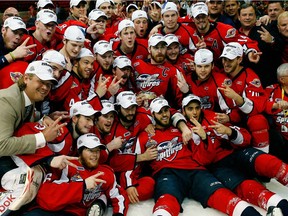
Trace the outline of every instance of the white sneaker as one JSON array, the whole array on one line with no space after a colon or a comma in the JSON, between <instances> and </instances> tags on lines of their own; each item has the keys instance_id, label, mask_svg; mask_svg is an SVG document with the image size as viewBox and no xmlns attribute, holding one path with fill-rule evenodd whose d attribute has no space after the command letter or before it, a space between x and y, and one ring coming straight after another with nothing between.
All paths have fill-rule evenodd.
<instances>
[{"instance_id":1,"label":"white sneaker","mask_svg":"<svg viewBox=\"0 0 288 216\"><path fill-rule=\"evenodd\" d=\"M267 215L265 216L283 216L283 214L280 208L279 207L271 206L270 206L267 211Z\"/></svg>"}]
</instances>

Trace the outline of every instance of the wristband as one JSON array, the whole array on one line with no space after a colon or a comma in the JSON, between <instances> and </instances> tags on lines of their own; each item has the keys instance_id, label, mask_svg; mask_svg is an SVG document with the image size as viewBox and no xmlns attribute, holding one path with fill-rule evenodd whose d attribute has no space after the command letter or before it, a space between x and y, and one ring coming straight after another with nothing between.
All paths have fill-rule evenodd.
<instances>
[{"instance_id":1,"label":"wristband","mask_svg":"<svg viewBox=\"0 0 288 216\"><path fill-rule=\"evenodd\" d=\"M16 59L12 52L9 52L9 54L14 62Z\"/></svg>"}]
</instances>

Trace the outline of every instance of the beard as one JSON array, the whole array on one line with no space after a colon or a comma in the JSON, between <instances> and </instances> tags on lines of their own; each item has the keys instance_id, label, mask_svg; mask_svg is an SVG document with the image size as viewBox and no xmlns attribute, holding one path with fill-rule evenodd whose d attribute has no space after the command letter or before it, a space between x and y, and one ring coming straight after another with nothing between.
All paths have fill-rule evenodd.
<instances>
[{"instance_id":1,"label":"beard","mask_svg":"<svg viewBox=\"0 0 288 216\"><path fill-rule=\"evenodd\" d=\"M119 118L123 121L130 124L134 122L136 117L136 115L129 115L134 117L131 119L131 120L126 117L128 116L124 116L119 110L118 114Z\"/></svg>"},{"instance_id":2,"label":"beard","mask_svg":"<svg viewBox=\"0 0 288 216\"><path fill-rule=\"evenodd\" d=\"M162 121L158 119L154 116L154 119L157 125L161 125L159 126L166 128L170 126L171 124L171 117L167 123L162 123Z\"/></svg>"},{"instance_id":3,"label":"beard","mask_svg":"<svg viewBox=\"0 0 288 216\"><path fill-rule=\"evenodd\" d=\"M97 168L99 164L98 159L97 163L91 163L88 159L84 158L83 157L81 154L79 158L80 162L85 169L92 170Z\"/></svg>"}]
</instances>

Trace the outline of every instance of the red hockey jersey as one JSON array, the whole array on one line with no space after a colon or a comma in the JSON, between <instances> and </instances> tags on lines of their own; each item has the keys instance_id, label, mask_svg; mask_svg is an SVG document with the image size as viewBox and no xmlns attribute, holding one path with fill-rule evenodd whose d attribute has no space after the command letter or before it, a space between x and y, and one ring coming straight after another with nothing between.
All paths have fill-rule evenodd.
<instances>
[{"instance_id":1,"label":"red hockey jersey","mask_svg":"<svg viewBox=\"0 0 288 216\"><path fill-rule=\"evenodd\" d=\"M126 215L128 208L128 200L126 197L126 193L121 187L117 185L114 174L111 168L104 165L100 165L95 169L91 171L86 170L78 161L73 161L74 164L78 165L77 169L69 166L63 169L61 173L57 170L47 174L45 179L38 192L36 199L37 203L42 209L50 211L57 211L61 210L80 216L86 215L86 212L93 202L99 198L103 194L105 194L107 198L111 200L114 214L120 213L118 214ZM99 172L105 172L100 178L106 181L106 183L100 183L93 189L87 190L85 184L85 179L93 175Z\"/></svg>"}]
</instances>

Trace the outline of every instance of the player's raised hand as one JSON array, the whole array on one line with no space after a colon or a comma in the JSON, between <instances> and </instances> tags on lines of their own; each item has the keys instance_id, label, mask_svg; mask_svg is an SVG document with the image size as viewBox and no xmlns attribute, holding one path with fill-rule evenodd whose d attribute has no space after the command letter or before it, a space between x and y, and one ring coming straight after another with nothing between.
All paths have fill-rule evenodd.
<instances>
[{"instance_id":1,"label":"player's raised hand","mask_svg":"<svg viewBox=\"0 0 288 216\"><path fill-rule=\"evenodd\" d=\"M206 48L206 43L203 36L199 37L200 36L196 35L198 39L198 43L197 41L196 46L197 49Z\"/></svg>"},{"instance_id":2,"label":"player's raised hand","mask_svg":"<svg viewBox=\"0 0 288 216\"><path fill-rule=\"evenodd\" d=\"M122 78L117 81L117 77L115 76L112 81L108 88L109 93L113 96L119 91L120 87L120 83L121 83L123 79Z\"/></svg>"},{"instance_id":3,"label":"player's raised hand","mask_svg":"<svg viewBox=\"0 0 288 216\"><path fill-rule=\"evenodd\" d=\"M37 46L36 44L28 45L27 47L28 40L29 42L29 37L25 39L24 42L13 51L12 54L13 55L15 59L20 59L25 57L31 54L32 53L30 49Z\"/></svg>"},{"instance_id":4,"label":"player's raised hand","mask_svg":"<svg viewBox=\"0 0 288 216\"><path fill-rule=\"evenodd\" d=\"M102 76L104 75L100 74L97 87L96 90L97 95L101 98L102 97L106 94L108 88L107 87L107 83L109 82L110 78L111 77L106 78Z\"/></svg>"},{"instance_id":5,"label":"player's raised hand","mask_svg":"<svg viewBox=\"0 0 288 216\"><path fill-rule=\"evenodd\" d=\"M262 52L252 52L254 51L248 53L248 58L250 62L255 63L255 64L259 62L260 58L260 57L262 54Z\"/></svg>"},{"instance_id":6,"label":"player's raised hand","mask_svg":"<svg viewBox=\"0 0 288 216\"><path fill-rule=\"evenodd\" d=\"M192 129L194 133L198 134L201 138L203 140L205 140L207 137L206 133L201 124L193 117L191 117L190 120L195 126Z\"/></svg>"},{"instance_id":7,"label":"player's raised hand","mask_svg":"<svg viewBox=\"0 0 288 216\"><path fill-rule=\"evenodd\" d=\"M71 166L75 168L79 167L70 161L77 160L78 160L78 157L74 157L65 155L61 155L59 156L55 156L52 160L50 164L50 167L54 168L63 169L68 166Z\"/></svg>"},{"instance_id":8,"label":"player's raised hand","mask_svg":"<svg viewBox=\"0 0 288 216\"><path fill-rule=\"evenodd\" d=\"M208 127L213 129L219 134L227 134L229 137L232 133L232 129L231 128L224 125L216 121L212 120L211 120L214 125L209 125Z\"/></svg>"},{"instance_id":9,"label":"player's raised hand","mask_svg":"<svg viewBox=\"0 0 288 216\"><path fill-rule=\"evenodd\" d=\"M106 183L106 181L98 177L102 177L100 176L104 175L104 172L99 172L85 179L86 189L93 189L100 183Z\"/></svg>"},{"instance_id":10,"label":"player's raised hand","mask_svg":"<svg viewBox=\"0 0 288 216\"><path fill-rule=\"evenodd\" d=\"M48 142L52 141L59 136L61 136L62 127L66 126L68 124L66 123L59 124L59 123L62 119L62 117L60 117L53 122L48 125L46 125L46 127L42 132L45 138L46 142Z\"/></svg>"},{"instance_id":11,"label":"player's raised hand","mask_svg":"<svg viewBox=\"0 0 288 216\"><path fill-rule=\"evenodd\" d=\"M177 85L181 92L185 94L186 93L189 91L189 86L186 81L185 78L181 72L177 71L177 74L175 75L177 78Z\"/></svg>"}]
</instances>

